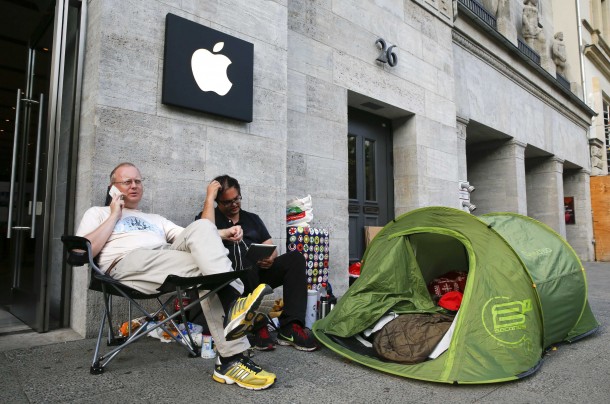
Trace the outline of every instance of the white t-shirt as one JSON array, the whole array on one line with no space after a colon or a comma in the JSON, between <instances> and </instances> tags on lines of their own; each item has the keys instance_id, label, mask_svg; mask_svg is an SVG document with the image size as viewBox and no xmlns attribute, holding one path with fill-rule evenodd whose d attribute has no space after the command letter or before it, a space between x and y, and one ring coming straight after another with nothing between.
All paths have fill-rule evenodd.
<instances>
[{"instance_id":1,"label":"white t-shirt","mask_svg":"<svg viewBox=\"0 0 610 404\"><path fill-rule=\"evenodd\" d=\"M98 265L103 272L117 259L121 259L130 252L136 249L155 249L167 245L172 242L184 229L165 218L156 214L145 213L139 210L123 208L121 218L116 223L112 233L98 256ZM85 213L80 223L76 235L83 237L97 229L110 215L110 207L91 207Z\"/></svg>"}]
</instances>

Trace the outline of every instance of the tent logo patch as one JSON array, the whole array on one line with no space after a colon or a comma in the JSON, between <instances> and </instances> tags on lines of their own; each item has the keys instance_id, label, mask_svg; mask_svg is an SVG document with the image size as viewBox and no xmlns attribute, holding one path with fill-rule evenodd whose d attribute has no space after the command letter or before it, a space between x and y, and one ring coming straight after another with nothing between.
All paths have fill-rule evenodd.
<instances>
[{"instance_id":1,"label":"tent logo patch","mask_svg":"<svg viewBox=\"0 0 610 404\"><path fill-rule=\"evenodd\" d=\"M530 251L521 251L524 256L531 259L538 257L543 257L551 255L553 251L553 250L547 247L545 248L541 248L536 250Z\"/></svg>"},{"instance_id":2,"label":"tent logo patch","mask_svg":"<svg viewBox=\"0 0 610 404\"><path fill-rule=\"evenodd\" d=\"M510 300L509 297L500 296L489 299L483 307L482 312L482 318L484 326L490 336L499 341L506 344L518 344L525 340L525 333L527 329L527 320L526 313L532 311L532 303L531 299L517 300Z\"/></svg>"}]
</instances>

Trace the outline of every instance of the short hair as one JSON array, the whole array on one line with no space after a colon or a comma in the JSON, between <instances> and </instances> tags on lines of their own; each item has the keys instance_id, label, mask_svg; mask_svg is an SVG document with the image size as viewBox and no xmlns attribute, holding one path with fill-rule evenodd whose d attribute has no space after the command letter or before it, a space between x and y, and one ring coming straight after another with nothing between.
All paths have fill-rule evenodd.
<instances>
[{"instance_id":1,"label":"short hair","mask_svg":"<svg viewBox=\"0 0 610 404\"><path fill-rule=\"evenodd\" d=\"M241 195L241 191L239 182L234 178L228 175L222 175L217 177L213 179L219 182L221 186L221 190L219 194L223 192L230 188L236 188L236 191L237 189L239 195ZM219 195L218 195L216 199L218 200Z\"/></svg>"},{"instance_id":2,"label":"short hair","mask_svg":"<svg viewBox=\"0 0 610 404\"><path fill-rule=\"evenodd\" d=\"M115 167L110 174L110 181L111 183L115 182L115 177L114 177L116 170L117 170L122 167L126 166L133 167L139 170L133 163L127 162L122 162Z\"/></svg>"}]
</instances>

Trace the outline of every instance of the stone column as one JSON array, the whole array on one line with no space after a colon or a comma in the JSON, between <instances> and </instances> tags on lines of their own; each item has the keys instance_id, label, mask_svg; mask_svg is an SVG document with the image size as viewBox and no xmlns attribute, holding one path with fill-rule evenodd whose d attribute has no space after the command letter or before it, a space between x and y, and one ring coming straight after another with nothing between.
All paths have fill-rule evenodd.
<instances>
[{"instance_id":1,"label":"stone column","mask_svg":"<svg viewBox=\"0 0 610 404\"><path fill-rule=\"evenodd\" d=\"M586 170L565 170L563 177L564 196L570 196L574 198L575 225L566 225L566 231L565 238L577 253L581 260L589 261L593 261L595 258L594 252L592 219L592 209L590 193L590 173Z\"/></svg>"},{"instance_id":2,"label":"stone column","mask_svg":"<svg viewBox=\"0 0 610 404\"><path fill-rule=\"evenodd\" d=\"M563 160L555 157L545 158L531 158L526 161L527 201L527 211L529 216L546 224L561 235L565 237L565 231L563 179Z\"/></svg>"},{"instance_id":3,"label":"stone column","mask_svg":"<svg viewBox=\"0 0 610 404\"><path fill-rule=\"evenodd\" d=\"M467 151L468 161L468 181L477 188L471 195L471 200L477 207L476 215L492 212L504 211L527 214L527 205L524 160L524 152L526 144L513 139L509 141L495 142L472 148Z\"/></svg>"},{"instance_id":4,"label":"stone column","mask_svg":"<svg viewBox=\"0 0 610 404\"><path fill-rule=\"evenodd\" d=\"M394 205L396 217L411 210L424 206L450 206L457 207L459 202L457 186L458 166L458 154L456 142L456 127L445 125L421 115L414 115L410 117L396 119L392 121L393 135L394 171Z\"/></svg>"}]
</instances>

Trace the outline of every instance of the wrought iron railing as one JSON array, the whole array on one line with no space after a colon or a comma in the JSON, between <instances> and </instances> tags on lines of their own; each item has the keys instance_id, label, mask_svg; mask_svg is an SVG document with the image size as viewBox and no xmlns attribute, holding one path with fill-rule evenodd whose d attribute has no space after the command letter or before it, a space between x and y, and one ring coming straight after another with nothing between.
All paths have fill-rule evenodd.
<instances>
[{"instance_id":1,"label":"wrought iron railing","mask_svg":"<svg viewBox=\"0 0 610 404\"><path fill-rule=\"evenodd\" d=\"M472 12L479 18L494 29L497 30L497 25L495 16L488 12L478 1L474 0L458 0L459 2Z\"/></svg>"},{"instance_id":2,"label":"wrought iron railing","mask_svg":"<svg viewBox=\"0 0 610 404\"><path fill-rule=\"evenodd\" d=\"M518 38L518 49L530 59L536 63L536 64L540 65L540 55L537 53L531 48L520 38Z\"/></svg>"}]
</instances>

